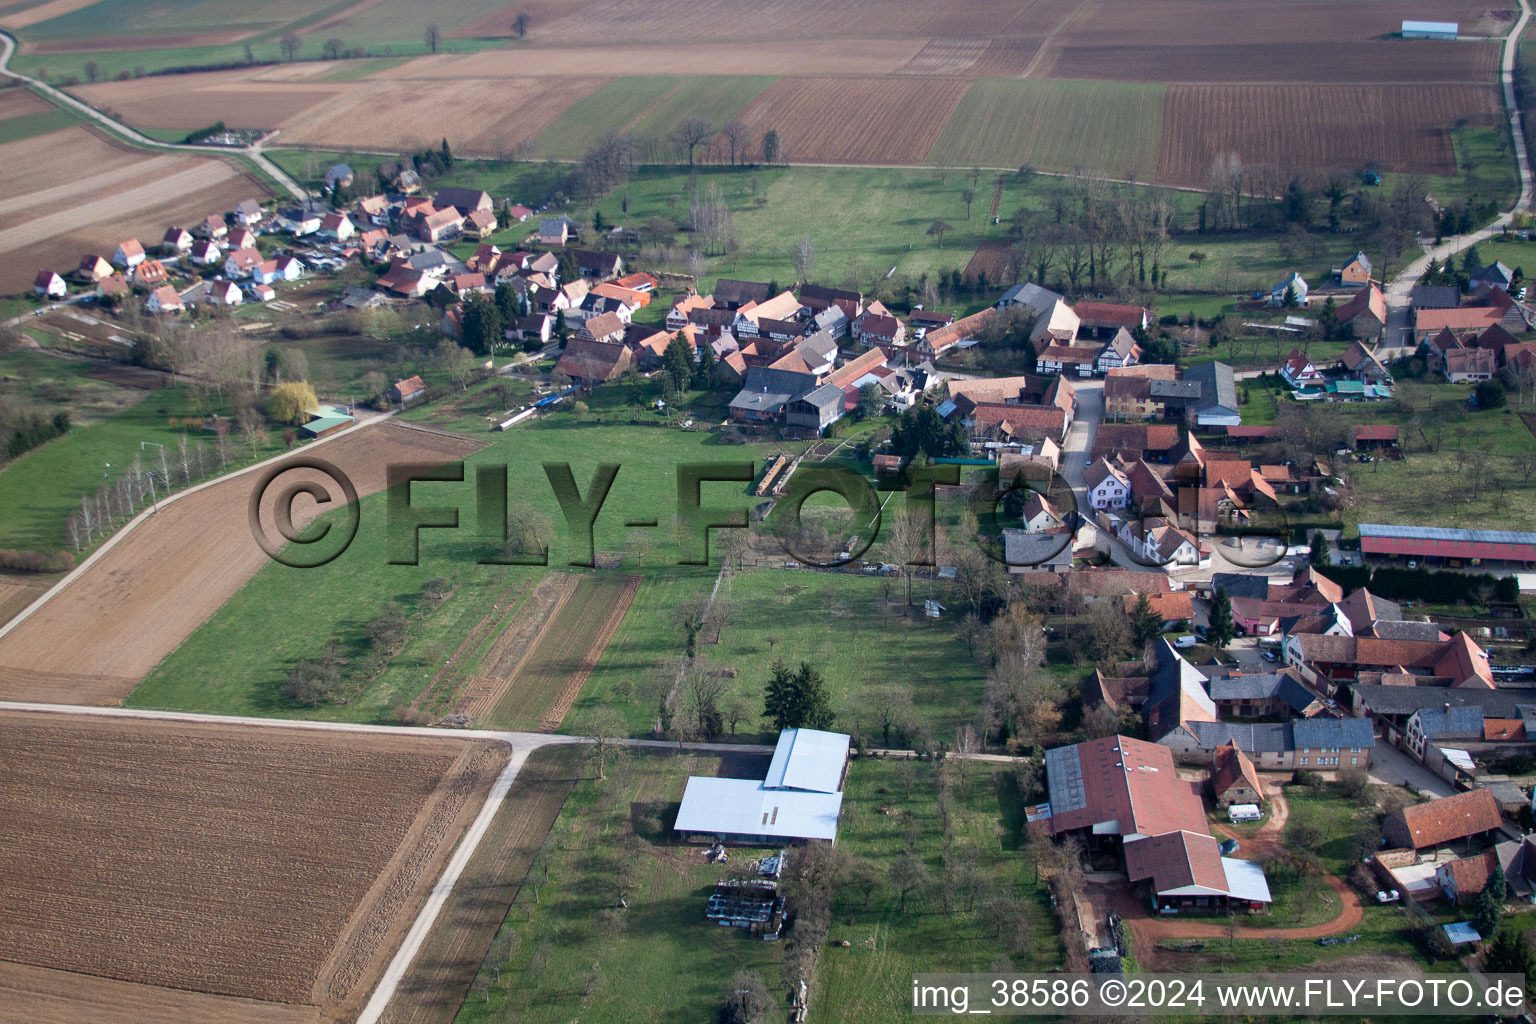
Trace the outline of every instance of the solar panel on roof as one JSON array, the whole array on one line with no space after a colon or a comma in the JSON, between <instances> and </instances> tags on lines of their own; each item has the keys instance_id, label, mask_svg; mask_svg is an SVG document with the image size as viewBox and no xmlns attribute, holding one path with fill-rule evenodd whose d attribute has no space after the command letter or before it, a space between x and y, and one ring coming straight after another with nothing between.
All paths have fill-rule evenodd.
<instances>
[{"instance_id":1,"label":"solar panel on roof","mask_svg":"<svg viewBox=\"0 0 1536 1024\"><path fill-rule=\"evenodd\" d=\"M1450 528L1361 523L1359 527L1361 537L1377 537L1403 539L1516 544L1536 544L1536 533L1492 530L1470 530Z\"/></svg>"}]
</instances>

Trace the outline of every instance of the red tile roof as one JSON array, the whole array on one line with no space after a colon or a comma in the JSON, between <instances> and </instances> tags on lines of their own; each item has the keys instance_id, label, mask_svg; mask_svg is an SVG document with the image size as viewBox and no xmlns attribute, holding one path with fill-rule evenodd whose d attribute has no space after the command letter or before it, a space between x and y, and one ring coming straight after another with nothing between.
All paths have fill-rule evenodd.
<instances>
[{"instance_id":1,"label":"red tile roof","mask_svg":"<svg viewBox=\"0 0 1536 1024\"><path fill-rule=\"evenodd\" d=\"M1403 808L1387 820L1389 834L1395 824L1399 832L1397 839L1408 841L1416 850L1436 846L1462 838L1498 828L1503 820L1496 800L1489 790L1480 788L1452 796Z\"/></svg>"},{"instance_id":2,"label":"red tile roof","mask_svg":"<svg viewBox=\"0 0 1536 1024\"><path fill-rule=\"evenodd\" d=\"M1126 843L1124 848L1128 881L1136 882L1151 878L1155 892L1164 893L1186 890L1195 895L1202 894L1225 895L1229 890L1217 840L1206 831L1202 818L1201 831L1183 830L1168 832Z\"/></svg>"},{"instance_id":3,"label":"red tile roof","mask_svg":"<svg viewBox=\"0 0 1536 1024\"><path fill-rule=\"evenodd\" d=\"M1154 835L1183 828L1197 833L1207 829L1203 805L1190 783L1177 777L1171 750L1167 747L1123 736L1108 736L1075 745L1083 783L1084 807L1057 812L1052 820L1053 832L1069 831L1114 821L1121 835Z\"/></svg>"},{"instance_id":4,"label":"red tile roof","mask_svg":"<svg viewBox=\"0 0 1536 1024\"><path fill-rule=\"evenodd\" d=\"M1264 799L1264 790L1251 759L1231 740L1213 750L1212 771L1212 792L1219 797L1234 786L1243 785L1257 793L1260 799Z\"/></svg>"}]
</instances>

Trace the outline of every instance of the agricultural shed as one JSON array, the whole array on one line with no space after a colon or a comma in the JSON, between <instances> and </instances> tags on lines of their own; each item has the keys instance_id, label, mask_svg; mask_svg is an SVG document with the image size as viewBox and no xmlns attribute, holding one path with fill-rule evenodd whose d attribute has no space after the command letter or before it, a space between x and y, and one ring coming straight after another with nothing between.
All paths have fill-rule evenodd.
<instances>
[{"instance_id":1,"label":"agricultural shed","mask_svg":"<svg viewBox=\"0 0 1536 1024\"><path fill-rule=\"evenodd\" d=\"M674 828L681 833L732 842L763 843L797 839L835 842L843 795L841 791L848 757L849 735L809 729L783 730L764 781L707 777L689 777Z\"/></svg>"},{"instance_id":2,"label":"agricultural shed","mask_svg":"<svg viewBox=\"0 0 1536 1024\"><path fill-rule=\"evenodd\" d=\"M1455 22L1438 22L1418 20L1403 20L1401 27L1401 33L1404 39L1430 39L1455 40L1459 33L1459 25Z\"/></svg>"},{"instance_id":3,"label":"agricultural shed","mask_svg":"<svg viewBox=\"0 0 1536 1024\"><path fill-rule=\"evenodd\" d=\"M1536 562L1536 533L1362 523L1359 527L1362 552L1367 555L1379 555L1414 558L1482 559L1515 562Z\"/></svg>"}]
</instances>

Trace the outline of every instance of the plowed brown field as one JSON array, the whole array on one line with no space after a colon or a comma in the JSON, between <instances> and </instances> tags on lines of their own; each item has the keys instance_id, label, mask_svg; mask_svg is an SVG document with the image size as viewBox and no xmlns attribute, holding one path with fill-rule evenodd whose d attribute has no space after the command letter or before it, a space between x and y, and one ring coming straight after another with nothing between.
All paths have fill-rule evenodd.
<instances>
[{"instance_id":1,"label":"plowed brown field","mask_svg":"<svg viewBox=\"0 0 1536 1024\"><path fill-rule=\"evenodd\" d=\"M257 71L241 70L169 76L154 76L126 81L113 81L78 87L74 90L80 97L137 127L191 131L221 121L233 128L274 129L286 127L294 118L346 92L348 85L327 86L321 83L256 80Z\"/></svg>"},{"instance_id":2,"label":"plowed brown field","mask_svg":"<svg viewBox=\"0 0 1536 1024\"><path fill-rule=\"evenodd\" d=\"M129 534L83 574L0 641L0 696L10 699L89 704L116 704L162 659L233 594L267 561L252 537L247 520L247 505L257 475L248 474L228 479L168 505ZM454 462L480 447L478 443L388 422L364 428L313 449L316 456L332 463L351 477L360 496L384 489L386 465L392 462ZM323 484L325 479L305 471L283 475L281 483L312 478ZM314 508L302 502L295 507L296 523Z\"/></svg>"},{"instance_id":3,"label":"plowed brown field","mask_svg":"<svg viewBox=\"0 0 1536 1024\"><path fill-rule=\"evenodd\" d=\"M80 126L0 145L0 165L10 169L0 208L0 295L27 291L39 268L69 271L86 251L107 255L123 238L142 237L147 243L159 239L169 224L197 222L208 214L230 210L241 199L268 196L267 187L220 158L189 155L154 155L113 144L93 129Z\"/></svg>"},{"instance_id":4,"label":"plowed brown field","mask_svg":"<svg viewBox=\"0 0 1536 1024\"><path fill-rule=\"evenodd\" d=\"M1036 73L1042 77L1149 82L1392 83L1430 85L1434 83L1493 83L1499 50L1498 44L1415 40L1395 40L1375 42L1236 42L1219 44L1178 42L1160 46L1103 44L1099 42L1067 43L1057 41ZM1204 32L1186 38L1206 39Z\"/></svg>"},{"instance_id":5,"label":"plowed brown field","mask_svg":"<svg viewBox=\"0 0 1536 1024\"><path fill-rule=\"evenodd\" d=\"M1166 89L1164 128L1156 176L1159 181L1205 186L1213 160L1222 153L1235 152L1246 164L1265 163L1281 168L1352 168L1373 160L1389 170L1452 174L1455 165L1448 131L1460 116L1495 116L1499 103L1492 86L1443 86L1429 89L1412 86L1329 86L1185 85Z\"/></svg>"},{"instance_id":6,"label":"plowed brown field","mask_svg":"<svg viewBox=\"0 0 1536 1024\"><path fill-rule=\"evenodd\" d=\"M462 81L367 81L296 120L284 134L285 142L326 147L407 150L445 137L456 151L485 155L506 152L525 139L531 139L576 101L604 85L606 78L586 77L573 79L509 78L478 81L469 90Z\"/></svg>"},{"instance_id":7,"label":"plowed brown field","mask_svg":"<svg viewBox=\"0 0 1536 1024\"><path fill-rule=\"evenodd\" d=\"M385 1012L389 1024L450 1024L467 997L493 938L505 918L564 803L581 773L581 751L570 745L542 747L531 754L454 889Z\"/></svg>"},{"instance_id":8,"label":"plowed brown field","mask_svg":"<svg viewBox=\"0 0 1536 1024\"><path fill-rule=\"evenodd\" d=\"M0 713L0 760L7 782L0 790L0 819L12 824L1 850L0 961L143 985L319 1008L327 1017L344 1017L358 1008L465 826L473 818L510 754L504 744L432 737L400 737L38 714ZM168 1007L140 1019L171 1019ZM74 995L66 982L54 998Z\"/></svg>"},{"instance_id":9,"label":"plowed brown field","mask_svg":"<svg viewBox=\"0 0 1536 1024\"><path fill-rule=\"evenodd\" d=\"M770 129L777 130L789 159L794 162L827 163L912 164L921 163L969 84L959 79L886 78L880 79L785 78L767 87L739 116L757 136Z\"/></svg>"}]
</instances>

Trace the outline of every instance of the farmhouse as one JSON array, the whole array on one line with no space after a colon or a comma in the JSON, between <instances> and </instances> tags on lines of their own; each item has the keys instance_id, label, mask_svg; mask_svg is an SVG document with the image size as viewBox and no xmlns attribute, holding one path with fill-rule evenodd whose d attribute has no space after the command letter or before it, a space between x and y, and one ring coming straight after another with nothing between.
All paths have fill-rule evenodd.
<instances>
[{"instance_id":1,"label":"farmhouse","mask_svg":"<svg viewBox=\"0 0 1536 1024\"><path fill-rule=\"evenodd\" d=\"M1123 736L1111 736L1048 750L1045 758L1050 800L1047 808L1052 835L1079 835L1093 848L1119 846L1124 855L1128 880L1146 890L1155 908L1176 911L1183 909L1261 909L1272 900L1261 868L1253 862L1223 858L1209 830L1197 784L1178 778L1171 754L1164 747Z\"/></svg>"},{"instance_id":2,"label":"farmhouse","mask_svg":"<svg viewBox=\"0 0 1536 1024\"><path fill-rule=\"evenodd\" d=\"M257 199L247 199L238 202L233 212L233 218L236 223L249 227L260 223L263 216L262 206Z\"/></svg>"},{"instance_id":3,"label":"farmhouse","mask_svg":"<svg viewBox=\"0 0 1536 1024\"><path fill-rule=\"evenodd\" d=\"M1384 294L1378 285L1370 282L1336 310L1337 321L1340 327L1347 328L1356 339L1375 342L1382 337L1386 325L1387 309ZM1346 364L1347 370L1355 368Z\"/></svg>"},{"instance_id":4,"label":"farmhouse","mask_svg":"<svg viewBox=\"0 0 1536 1024\"><path fill-rule=\"evenodd\" d=\"M168 228L162 239L162 247L171 254L185 251L191 249L194 239L190 233L179 227L173 227Z\"/></svg>"},{"instance_id":5,"label":"farmhouse","mask_svg":"<svg viewBox=\"0 0 1536 1024\"><path fill-rule=\"evenodd\" d=\"M1369 258L1362 252L1357 252L1350 260L1340 267L1334 267L1332 273L1335 280L1342 287L1356 287L1369 284L1372 280L1373 267Z\"/></svg>"},{"instance_id":6,"label":"farmhouse","mask_svg":"<svg viewBox=\"0 0 1536 1024\"><path fill-rule=\"evenodd\" d=\"M182 312L185 307L175 289L168 285L164 285L153 291L146 300L146 309L150 314Z\"/></svg>"},{"instance_id":7,"label":"farmhouse","mask_svg":"<svg viewBox=\"0 0 1536 1024\"><path fill-rule=\"evenodd\" d=\"M1265 791L1252 761L1235 743L1230 741L1218 747L1213 751L1211 782L1214 800L1218 808L1225 809L1234 804L1261 804L1265 802Z\"/></svg>"},{"instance_id":8,"label":"farmhouse","mask_svg":"<svg viewBox=\"0 0 1536 1024\"><path fill-rule=\"evenodd\" d=\"M632 365L632 353L625 345L619 344L585 340L573 337L567 344L556 366L556 372L566 375L574 383L584 388L590 389L619 376Z\"/></svg>"},{"instance_id":9,"label":"farmhouse","mask_svg":"<svg viewBox=\"0 0 1536 1024\"><path fill-rule=\"evenodd\" d=\"M94 283L112 275L113 271L112 265L95 254L84 254L81 259L76 269L76 274L89 283Z\"/></svg>"},{"instance_id":10,"label":"farmhouse","mask_svg":"<svg viewBox=\"0 0 1536 1024\"><path fill-rule=\"evenodd\" d=\"M1293 271L1289 276L1272 286L1269 304L1276 307L1289 306L1306 306L1308 302L1308 284L1298 273Z\"/></svg>"},{"instance_id":11,"label":"farmhouse","mask_svg":"<svg viewBox=\"0 0 1536 1024\"><path fill-rule=\"evenodd\" d=\"M802 728L781 731L766 777L762 781L694 776L689 778L673 829L691 841L722 842L764 845L792 841L822 841L835 844L849 754L849 735Z\"/></svg>"},{"instance_id":12,"label":"farmhouse","mask_svg":"<svg viewBox=\"0 0 1536 1024\"><path fill-rule=\"evenodd\" d=\"M1490 837L1502 824L1502 816L1494 796L1486 789L1481 788L1403 808L1388 816L1382 825L1383 837L1395 847L1416 850L1432 849L1456 842Z\"/></svg>"},{"instance_id":13,"label":"farmhouse","mask_svg":"<svg viewBox=\"0 0 1536 1024\"><path fill-rule=\"evenodd\" d=\"M444 187L438 191L434 199L434 204L438 209L453 208L460 214L466 216L476 211L494 211L494 203L489 194L482 190L453 187Z\"/></svg>"},{"instance_id":14,"label":"farmhouse","mask_svg":"<svg viewBox=\"0 0 1536 1024\"><path fill-rule=\"evenodd\" d=\"M1280 368L1281 375L1293 388L1312 387L1322 382L1324 376L1307 357L1298 349L1293 349Z\"/></svg>"}]
</instances>

